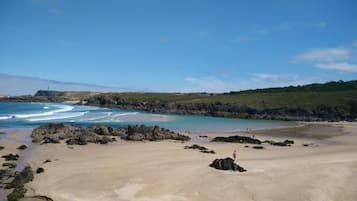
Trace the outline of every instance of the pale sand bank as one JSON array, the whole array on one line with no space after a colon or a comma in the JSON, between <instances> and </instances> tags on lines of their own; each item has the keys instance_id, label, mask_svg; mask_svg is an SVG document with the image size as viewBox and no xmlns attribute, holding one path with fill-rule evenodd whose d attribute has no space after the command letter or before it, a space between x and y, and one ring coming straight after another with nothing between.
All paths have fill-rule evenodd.
<instances>
[{"instance_id":1,"label":"pale sand bank","mask_svg":"<svg viewBox=\"0 0 357 201\"><path fill-rule=\"evenodd\" d=\"M244 148L244 144L224 143L208 143L202 144L208 148L215 150L217 154L205 154L192 150L182 149L186 144L191 146L192 142L184 143L170 141L160 142L127 142L121 141L108 145L99 145L91 144L84 146L74 146L73 150L62 144L52 144L40 146L34 150L32 158L30 162L34 169L38 167L44 167L45 173L35 175L35 180L26 186L30 189L29 194L47 195L57 201L118 201L122 200L147 201L155 200L160 201L182 201L233 200L248 201L252 200L266 201L270 200L279 201L293 200L302 201L308 200L319 201L353 201L357 200L357 130L357 124L349 123L330 126L311 126L312 130L300 127L290 130L280 132L285 133L290 137L282 137L277 130L261 131L255 133L258 139L293 139L297 141L293 147L275 147L267 145L265 150L257 150L250 148ZM233 149L238 149L238 163L249 171L244 173L219 171L208 166L214 159L231 156ZM312 142L318 146L303 147L301 143ZM332 135L328 137L310 138L315 135ZM303 137L298 136L300 132L310 134ZM53 160L49 163L42 164L47 159ZM215 134L209 134L210 138Z\"/></svg>"}]
</instances>

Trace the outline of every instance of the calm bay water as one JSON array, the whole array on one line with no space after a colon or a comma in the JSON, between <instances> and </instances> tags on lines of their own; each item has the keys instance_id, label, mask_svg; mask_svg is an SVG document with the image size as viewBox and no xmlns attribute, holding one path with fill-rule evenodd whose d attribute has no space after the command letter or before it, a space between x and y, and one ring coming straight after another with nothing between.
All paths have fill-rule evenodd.
<instances>
[{"instance_id":1,"label":"calm bay water","mask_svg":"<svg viewBox=\"0 0 357 201\"><path fill-rule=\"evenodd\" d=\"M292 122L265 120L252 120L229 118L212 117L193 115L179 115L157 114L150 113L139 111L116 109L110 109L87 106L73 105L53 103L35 103L27 102L23 103L5 102L0 102L0 128L23 127L32 127L51 122L65 122L83 126L89 126L95 124L102 124L116 127L123 126L130 124L134 124L157 125L178 131L204 132L208 131L215 132L229 132L243 130L247 128L256 129L271 128L286 127L295 124Z\"/></svg>"}]
</instances>

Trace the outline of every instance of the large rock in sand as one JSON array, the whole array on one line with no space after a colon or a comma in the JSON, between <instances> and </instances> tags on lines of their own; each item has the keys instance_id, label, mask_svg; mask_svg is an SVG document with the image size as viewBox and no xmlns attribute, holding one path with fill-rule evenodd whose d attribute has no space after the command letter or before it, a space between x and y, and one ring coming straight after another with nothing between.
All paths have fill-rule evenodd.
<instances>
[{"instance_id":1,"label":"large rock in sand","mask_svg":"<svg viewBox=\"0 0 357 201\"><path fill-rule=\"evenodd\" d=\"M233 159L228 157L224 159L215 159L209 166L217 169L224 170L229 170L242 172L246 172L246 170L242 167L235 163Z\"/></svg>"}]
</instances>

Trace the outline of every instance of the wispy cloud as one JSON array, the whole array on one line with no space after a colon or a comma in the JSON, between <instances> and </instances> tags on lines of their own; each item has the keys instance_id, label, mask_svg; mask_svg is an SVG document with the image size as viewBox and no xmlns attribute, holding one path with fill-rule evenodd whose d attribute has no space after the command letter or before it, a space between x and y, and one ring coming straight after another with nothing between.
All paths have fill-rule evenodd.
<instances>
[{"instance_id":1,"label":"wispy cloud","mask_svg":"<svg viewBox=\"0 0 357 201\"><path fill-rule=\"evenodd\" d=\"M219 92L228 91L232 90L238 86L233 86L231 83L225 82L224 81L212 76L209 77L198 77L200 78L194 77L186 77L185 80L190 83L192 84L192 86L187 88L183 89L183 91L198 92Z\"/></svg>"},{"instance_id":2,"label":"wispy cloud","mask_svg":"<svg viewBox=\"0 0 357 201\"><path fill-rule=\"evenodd\" d=\"M327 22L323 21L320 22L313 25L316 27L319 28L325 28L327 26Z\"/></svg>"},{"instance_id":3,"label":"wispy cloud","mask_svg":"<svg viewBox=\"0 0 357 201\"><path fill-rule=\"evenodd\" d=\"M357 65L345 62L340 62L342 63L319 63L315 65L318 68L330 70L335 70L345 72L357 72Z\"/></svg>"},{"instance_id":4,"label":"wispy cloud","mask_svg":"<svg viewBox=\"0 0 357 201\"><path fill-rule=\"evenodd\" d=\"M356 56L351 46L357 46L357 41L352 43L349 48L341 48L343 47L335 48L324 48L312 49L296 56L294 58L295 61L301 61L312 62L313 66L320 69L329 70L333 70L342 72L355 73L357 72L357 65L352 63L355 60Z\"/></svg>"},{"instance_id":5,"label":"wispy cloud","mask_svg":"<svg viewBox=\"0 0 357 201\"><path fill-rule=\"evenodd\" d=\"M168 37L164 36L161 36L159 39L160 43L168 43L169 41Z\"/></svg>"},{"instance_id":6,"label":"wispy cloud","mask_svg":"<svg viewBox=\"0 0 357 201\"><path fill-rule=\"evenodd\" d=\"M191 86L178 91L187 92L211 92L215 93L222 92L235 91L260 88L275 87L307 84L316 82L320 82L323 80L318 77L313 77L296 75L292 74L291 75L263 73L254 73L246 78L234 81L228 81L220 79L214 76L206 77L188 77L184 79L191 84Z\"/></svg>"},{"instance_id":7,"label":"wispy cloud","mask_svg":"<svg viewBox=\"0 0 357 201\"><path fill-rule=\"evenodd\" d=\"M240 43L247 42L249 40L248 37L240 36L238 36L236 37L231 40L230 41L230 42L235 43Z\"/></svg>"},{"instance_id":8,"label":"wispy cloud","mask_svg":"<svg viewBox=\"0 0 357 201\"><path fill-rule=\"evenodd\" d=\"M193 32L193 35L196 37L201 38L205 38L209 36L209 32L205 31L195 31L197 32Z\"/></svg>"},{"instance_id":9,"label":"wispy cloud","mask_svg":"<svg viewBox=\"0 0 357 201\"><path fill-rule=\"evenodd\" d=\"M348 59L351 53L349 49L345 48L321 48L317 49L313 49L298 55L293 58L296 60L305 61L322 62L326 62L339 61L343 60Z\"/></svg>"},{"instance_id":10,"label":"wispy cloud","mask_svg":"<svg viewBox=\"0 0 357 201\"><path fill-rule=\"evenodd\" d=\"M60 9L56 8L51 8L47 10L49 11L48 12L52 14L58 15L62 13L62 11Z\"/></svg>"}]
</instances>

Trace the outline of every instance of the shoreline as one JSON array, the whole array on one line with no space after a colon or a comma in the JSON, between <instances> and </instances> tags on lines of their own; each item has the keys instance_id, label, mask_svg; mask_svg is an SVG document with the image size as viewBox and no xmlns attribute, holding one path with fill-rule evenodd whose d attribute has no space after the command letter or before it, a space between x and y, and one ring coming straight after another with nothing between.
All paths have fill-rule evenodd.
<instances>
[{"instance_id":1,"label":"shoreline","mask_svg":"<svg viewBox=\"0 0 357 201\"><path fill-rule=\"evenodd\" d=\"M121 140L107 145L91 144L83 146L68 146L63 143L40 145L33 149L29 163L34 170L38 167L44 167L45 173L35 174L34 181L26 184L28 196L39 195L45 195L57 201L82 200L90 201L99 200L173 201L214 200L262 200L266 199L283 200L333 200L343 192L347 200L353 200L357 195L349 187L341 187L346 183L352 186L357 183L357 179L348 179L357 172L350 168L357 164L357 149L354 145L357 141L356 123L318 123L310 122L287 128L297 131L309 125L318 128L313 131L318 133L320 128L340 126L344 132L340 135L335 135L336 130L330 131L326 138L317 139L313 138L286 137L279 135L268 135L276 133L280 129L255 130L251 132L217 133L206 133L209 139L215 136L242 135L250 135L254 133L258 138L277 139L293 139L296 143L291 147L278 147L266 145L264 150L257 150L245 147L245 144L233 143L200 142L192 141L182 143L169 140L156 142L129 142ZM216 158L229 157L234 149L238 149L238 163L249 171L245 173L225 172L208 167L209 163ZM215 151L217 154L205 154L192 150L186 150L182 147L195 143L201 144ZM300 185L307 182L313 183L312 193L305 187ZM301 145L308 141L318 145L306 147ZM325 174L333 169L337 172L332 177ZM342 188L341 192L329 192L336 188ZM51 159L50 163L43 164L46 159ZM341 184L335 185L336 178ZM222 181L226 187L219 185ZM331 144L329 141L337 142ZM298 191L293 190L298 187Z\"/></svg>"}]
</instances>

